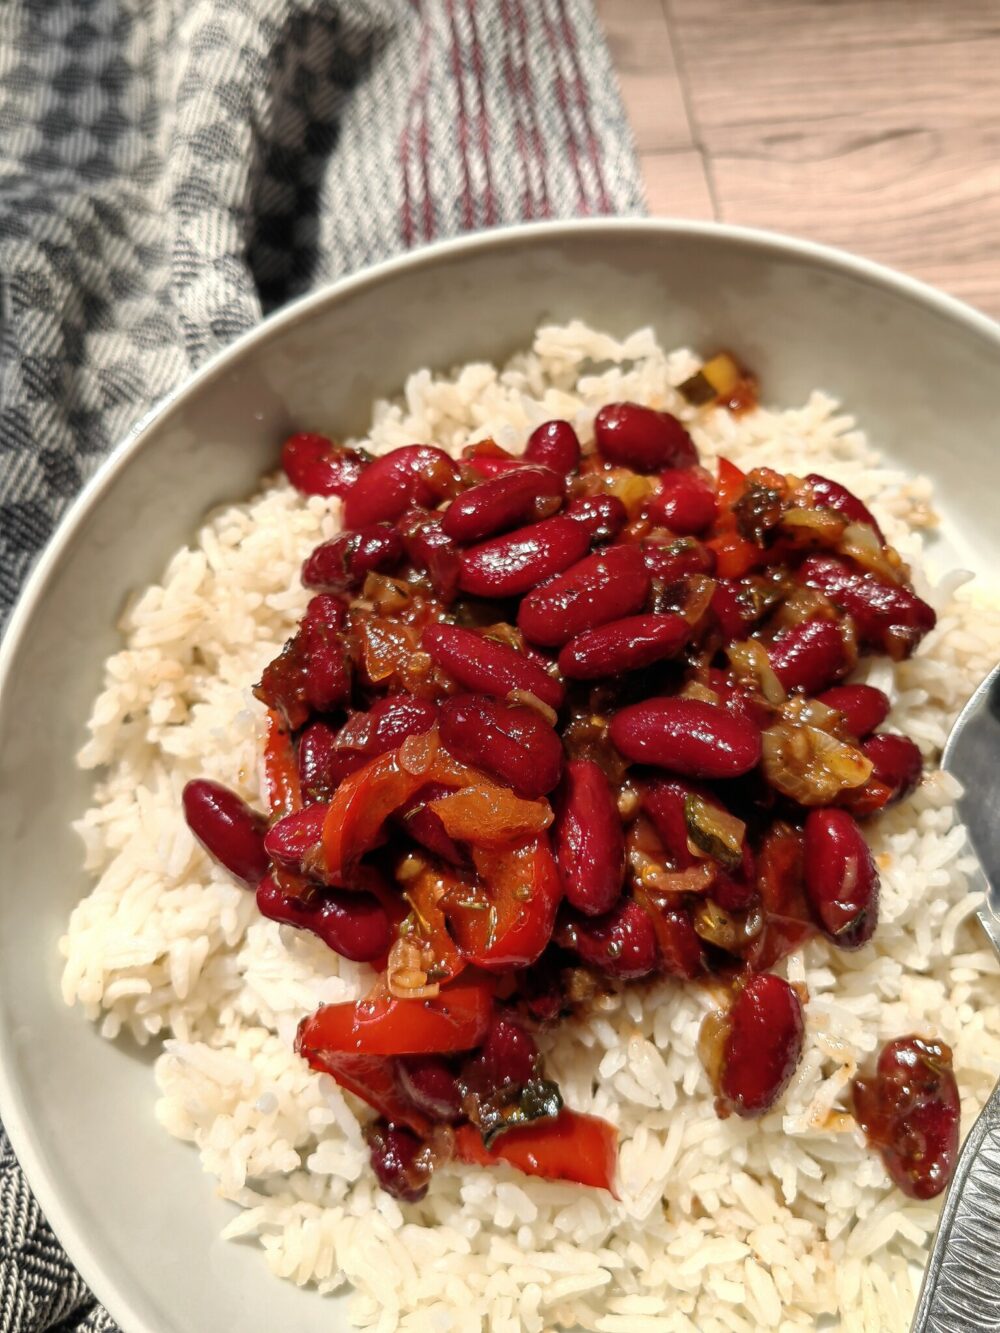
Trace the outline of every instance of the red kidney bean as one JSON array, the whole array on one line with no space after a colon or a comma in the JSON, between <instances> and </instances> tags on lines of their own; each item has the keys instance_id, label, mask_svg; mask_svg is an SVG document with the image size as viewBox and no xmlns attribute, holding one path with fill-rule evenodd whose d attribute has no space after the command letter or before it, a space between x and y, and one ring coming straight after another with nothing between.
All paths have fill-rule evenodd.
<instances>
[{"instance_id":1,"label":"red kidney bean","mask_svg":"<svg viewBox=\"0 0 1000 1333\"><path fill-rule=\"evenodd\" d=\"M564 481L555 471L543 466L526 466L488 479L472 487L456 498L441 517L442 530L457 543L470 544L517 526L528 520L546 517L560 507L564 491Z\"/></svg>"},{"instance_id":2,"label":"red kidney bean","mask_svg":"<svg viewBox=\"0 0 1000 1333\"><path fill-rule=\"evenodd\" d=\"M714 485L703 473L693 469L671 469L662 474L660 486L648 502L647 513L652 520L679 535L698 535L706 531L716 519L716 501Z\"/></svg>"},{"instance_id":3,"label":"red kidney bean","mask_svg":"<svg viewBox=\"0 0 1000 1333\"><path fill-rule=\"evenodd\" d=\"M562 770L563 752L559 737L535 710L525 707L506 707L496 699L480 695L458 695L445 700L440 711L440 733L442 742L455 758L498 778L526 800L543 796L556 786Z\"/></svg>"},{"instance_id":4,"label":"red kidney bean","mask_svg":"<svg viewBox=\"0 0 1000 1333\"><path fill-rule=\"evenodd\" d=\"M649 542L642 543L641 548L644 562L651 575L667 584L673 583L690 574L713 574L715 567L715 556L711 549L694 538L679 538L665 545Z\"/></svg>"},{"instance_id":5,"label":"red kidney bean","mask_svg":"<svg viewBox=\"0 0 1000 1333\"><path fill-rule=\"evenodd\" d=\"M359 588L369 572L389 570L398 564L403 555L403 542L399 534L390 524L380 523L356 532L345 532L315 548L303 563L301 577L304 587L331 593L343 593Z\"/></svg>"},{"instance_id":6,"label":"red kidney bean","mask_svg":"<svg viewBox=\"0 0 1000 1333\"><path fill-rule=\"evenodd\" d=\"M721 578L716 580L710 607L721 632L725 643L737 642L747 637L760 615L747 594L748 590L736 581Z\"/></svg>"},{"instance_id":7,"label":"red kidney bean","mask_svg":"<svg viewBox=\"0 0 1000 1333\"><path fill-rule=\"evenodd\" d=\"M883 691L866 684L850 684L833 687L818 695L819 702L838 711L843 715L848 731L857 738L864 738L882 724L890 710L890 701Z\"/></svg>"},{"instance_id":8,"label":"red kidney bean","mask_svg":"<svg viewBox=\"0 0 1000 1333\"><path fill-rule=\"evenodd\" d=\"M301 633L305 656L305 696L310 707L318 712L329 712L344 704L350 695L351 685L349 658L341 630L345 617L343 601L331 594L320 594L310 600L301 624Z\"/></svg>"},{"instance_id":9,"label":"red kidney bean","mask_svg":"<svg viewBox=\"0 0 1000 1333\"><path fill-rule=\"evenodd\" d=\"M694 699L672 697L651 699L624 708L613 717L609 729L610 740L624 757L634 762L656 765L686 776L710 779L733 778L749 771L759 763L761 755L761 734L752 724L719 707Z\"/></svg>"},{"instance_id":10,"label":"red kidney bean","mask_svg":"<svg viewBox=\"0 0 1000 1333\"><path fill-rule=\"evenodd\" d=\"M452 1069L443 1057L434 1055L398 1057L395 1067L397 1082L404 1095L419 1109L436 1121L452 1124L462 1118L461 1092Z\"/></svg>"},{"instance_id":11,"label":"red kidney bean","mask_svg":"<svg viewBox=\"0 0 1000 1333\"><path fill-rule=\"evenodd\" d=\"M429 808L429 803L449 794L453 790L438 784L428 784L396 811L396 818L402 828L418 843L434 854L455 865L465 866L469 861L457 843L450 837L437 813Z\"/></svg>"},{"instance_id":12,"label":"red kidney bean","mask_svg":"<svg viewBox=\"0 0 1000 1333\"><path fill-rule=\"evenodd\" d=\"M932 608L908 588L884 582L871 572L860 572L831 557L812 555L804 561L799 572L800 581L822 592L840 609L853 617L865 644L884 650L896 660L909 655L928 631L935 626L936 616Z\"/></svg>"},{"instance_id":13,"label":"red kidney bean","mask_svg":"<svg viewBox=\"0 0 1000 1333\"><path fill-rule=\"evenodd\" d=\"M951 1179L958 1155L961 1111L959 1094L953 1071L951 1050L945 1044L912 1034L889 1042L880 1052L874 1077L858 1075L853 1082L853 1111L870 1144L878 1149L893 1181L909 1197L925 1200L942 1193Z\"/></svg>"},{"instance_id":14,"label":"red kidney bean","mask_svg":"<svg viewBox=\"0 0 1000 1333\"><path fill-rule=\"evenodd\" d=\"M297 761L301 792L307 803L330 801L339 782L339 756L335 745L336 729L321 721L317 721L308 726L299 738Z\"/></svg>"},{"instance_id":15,"label":"red kidney bean","mask_svg":"<svg viewBox=\"0 0 1000 1333\"><path fill-rule=\"evenodd\" d=\"M832 510L852 522L867 524L873 528L881 543L885 543L884 535L877 521L860 499L839 483L818 474L808 474L805 479L811 487L816 503L821 507Z\"/></svg>"},{"instance_id":16,"label":"red kidney bean","mask_svg":"<svg viewBox=\"0 0 1000 1333\"><path fill-rule=\"evenodd\" d=\"M641 609L649 591L651 581L640 551L634 544L605 549L587 557L524 598L518 612L518 626L530 641L547 646L560 646L585 631Z\"/></svg>"},{"instance_id":17,"label":"red kidney bean","mask_svg":"<svg viewBox=\"0 0 1000 1333\"><path fill-rule=\"evenodd\" d=\"M646 667L677 654L690 637L691 628L681 616L670 614L646 614L627 617L585 632L573 639L562 648L558 659L560 671L569 679L592 679L620 674Z\"/></svg>"},{"instance_id":18,"label":"red kidney bean","mask_svg":"<svg viewBox=\"0 0 1000 1333\"><path fill-rule=\"evenodd\" d=\"M301 622L303 627L310 626L321 628L331 634L343 629L347 622L347 603L342 597L328 593L320 593L310 599Z\"/></svg>"},{"instance_id":19,"label":"red kidney bean","mask_svg":"<svg viewBox=\"0 0 1000 1333\"><path fill-rule=\"evenodd\" d=\"M713 793L700 786L668 779L653 779L645 784L642 796L642 808L651 819L673 869L683 870L695 865L699 859L690 851L685 802L687 795L696 795L713 807L724 810L725 806ZM710 892L712 898L728 911L738 911L748 906L755 893L755 860L749 841L744 840L742 865L731 874L720 866Z\"/></svg>"},{"instance_id":20,"label":"red kidney bean","mask_svg":"<svg viewBox=\"0 0 1000 1333\"><path fill-rule=\"evenodd\" d=\"M693 980L704 971L703 943L695 930L688 908L681 906L662 909L655 908L651 914L658 948L660 969L667 974L682 979Z\"/></svg>"},{"instance_id":21,"label":"red kidney bean","mask_svg":"<svg viewBox=\"0 0 1000 1333\"><path fill-rule=\"evenodd\" d=\"M553 846L566 897L570 904L589 916L608 912L620 896L625 868L624 835L614 796L602 769L592 760L580 759L567 762L556 806Z\"/></svg>"},{"instance_id":22,"label":"red kidney bean","mask_svg":"<svg viewBox=\"0 0 1000 1333\"><path fill-rule=\"evenodd\" d=\"M443 451L433 446L411 445L396 449L372 461L351 488L344 501L344 521L346 528L358 530L379 522L393 522L412 506L432 507L442 500L456 494L460 487L459 472L453 460Z\"/></svg>"},{"instance_id":23,"label":"red kidney bean","mask_svg":"<svg viewBox=\"0 0 1000 1333\"><path fill-rule=\"evenodd\" d=\"M567 910L555 936L557 943L575 952L583 962L612 977L624 980L640 978L656 970L658 960L656 935L649 914L634 901L623 899L607 914L601 917L589 917Z\"/></svg>"},{"instance_id":24,"label":"red kidney bean","mask_svg":"<svg viewBox=\"0 0 1000 1333\"><path fill-rule=\"evenodd\" d=\"M873 933L878 920L879 878L872 854L855 819L843 809L811 809L805 824L804 872L806 893L813 911L823 931L841 948L854 949L866 943Z\"/></svg>"},{"instance_id":25,"label":"red kidney bean","mask_svg":"<svg viewBox=\"0 0 1000 1333\"><path fill-rule=\"evenodd\" d=\"M282 447L282 465L291 484L304 494L333 495L343 497L359 478L366 465L365 459L356 451L340 445L321 435L309 433L297 433L287 438Z\"/></svg>"},{"instance_id":26,"label":"red kidney bean","mask_svg":"<svg viewBox=\"0 0 1000 1333\"><path fill-rule=\"evenodd\" d=\"M569 504L565 513L587 528L592 543L601 544L611 541L625 526L628 520L627 510L618 496L604 494L595 496L578 497Z\"/></svg>"},{"instance_id":27,"label":"red kidney bean","mask_svg":"<svg viewBox=\"0 0 1000 1333\"><path fill-rule=\"evenodd\" d=\"M317 890L307 899L299 898L283 889L274 877L267 875L258 884L256 897L258 909L265 918L313 933L335 952L351 961L370 962L384 955L392 944L393 928L386 910L376 897L368 892L328 889Z\"/></svg>"},{"instance_id":28,"label":"red kidney bean","mask_svg":"<svg viewBox=\"0 0 1000 1333\"><path fill-rule=\"evenodd\" d=\"M743 1117L752 1117L762 1114L775 1104L789 1083L801 1056L804 1028L802 1006L798 994L786 981L772 974L759 974L752 977L737 995L728 1014L728 1031L723 1049L719 1093L723 1107Z\"/></svg>"},{"instance_id":29,"label":"red kidney bean","mask_svg":"<svg viewBox=\"0 0 1000 1333\"><path fill-rule=\"evenodd\" d=\"M458 1084L461 1091L464 1111L470 1099L481 1102L491 1098L504 1088L522 1086L538 1076L539 1054L532 1035L506 1014L500 1013L495 1015L482 1048L465 1062L458 1077Z\"/></svg>"},{"instance_id":30,"label":"red kidney bean","mask_svg":"<svg viewBox=\"0 0 1000 1333\"><path fill-rule=\"evenodd\" d=\"M282 714L287 730L298 730L308 719L311 706L321 709L328 700L332 708L348 693L350 686L349 666L339 632L346 619L346 605L332 594L321 594L311 599L297 633L286 642L278 656L265 667L254 693L266 706Z\"/></svg>"},{"instance_id":31,"label":"red kidney bean","mask_svg":"<svg viewBox=\"0 0 1000 1333\"><path fill-rule=\"evenodd\" d=\"M471 455L463 459L463 467L483 478L491 478L517 471L533 465L522 457L514 457L505 452L497 455Z\"/></svg>"},{"instance_id":32,"label":"red kidney bean","mask_svg":"<svg viewBox=\"0 0 1000 1333\"><path fill-rule=\"evenodd\" d=\"M366 1129L366 1138L369 1148L371 1166L381 1188L396 1199L408 1203L417 1203L426 1196L432 1168L421 1156L424 1146L421 1139L408 1128L378 1120Z\"/></svg>"},{"instance_id":33,"label":"red kidney bean","mask_svg":"<svg viewBox=\"0 0 1000 1333\"><path fill-rule=\"evenodd\" d=\"M511 1018L501 1013L494 1016L481 1051L463 1072L463 1082L487 1095L506 1086L520 1085L530 1081L536 1075L539 1059L538 1049L532 1035Z\"/></svg>"},{"instance_id":34,"label":"red kidney bean","mask_svg":"<svg viewBox=\"0 0 1000 1333\"><path fill-rule=\"evenodd\" d=\"M407 737L423 734L431 729L438 720L438 708L433 702L406 694L398 694L376 701L368 711L354 713L337 733L333 756L327 761L327 774L338 784L347 776L375 758L399 747Z\"/></svg>"},{"instance_id":35,"label":"red kidney bean","mask_svg":"<svg viewBox=\"0 0 1000 1333\"><path fill-rule=\"evenodd\" d=\"M851 665L838 622L828 619L813 619L801 622L781 632L767 649L771 665L781 684L787 692L799 691L813 696L847 671Z\"/></svg>"},{"instance_id":36,"label":"red kidney bean","mask_svg":"<svg viewBox=\"0 0 1000 1333\"><path fill-rule=\"evenodd\" d=\"M893 791L888 804L902 800L914 790L922 778L923 762L920 750L910 738L894 733L877 733L864 740L861 749L873 765L872 777Z\"/></svg>"},{"instance_id":37,"label":"red kidney bean","mask_svg":"<svg viewBox=\"0 0 1000 1333\"><path fill-rule=\"evenodd\" d=\"M568 568L583 556L590 544L590 534L586 526L565 515L561 514L495 538L464 552L461 558L459 587L470 595L487 598L507 598L523 595L543 580Z\"/></svg>"},{"instance_id":38,"label":"red kidney bean","mask_svg":"<svg viewBox=\"0 0 1000 1333\"><path fill-rule=\"evenodd\" d=\"M578 469L581 455L580 443L576 431L568 421L556 419L539 425L529 436L524 455L527 461L544 465L564 477Z\"/></svg>"},{"instance_id":39,"label":"red kidney bean","mask_svg":"<svg viewBox=\"0 0 1000 1333\"><path fill-rule=\"evenodd\" d=\"M308 721L310 710L306 695L306 653L303 633L301 629L286 642L278 656L266 665L259 681L253 688L254 695L270 709L281 715L286 730L295 731Z\"/></svg>"},{"instance_id":40,"label":"red kidney bean","mask_svg":"<svg viewBox=\"0 0 1000 1333\"><path fill-rule=\"evenodd\" d=\"M698 463L697 451L686 429L678 419L668 412L659 411L630 402L608 404L598 412L594 423L597 448L607 461L645 473L652 473L666 468L691 467Z\"/></svg>"},{"instance_id":41,"label":"red kidney bean","mask_svg":"<svg viewBox=\"0 0 1000 1333\"><path fill-rule=\"evenodd\" d=\"M421 510L414 510L403 516L399 524L406 553L414 567L427 571L435 595L446 605L450 605L457 593L460 568L460 554L458 548L444 530L440 517Z\"/></svg>"},{"instance_id":42,"label":"red kidney bean","mask_svg":"<svg viewBox=\"0 0 1000 1333\"><path fill-rule=\"evenodd\" d=\"M748 682L738 679L730 672L724 672L716 668L709 668L704 671L704 684L718 695L720 705L735 716L762 730L770 726L773 719L772 711L766 703L762 701Z\"/></svg>"},{"instance_id":43,"label":"red kidney bean","mask_svg":"<svg viewBox=\"0 0 1000 1333\"><path fill-rule=\"evenodd\" d=\"M421 645L435 663L458 684L469 691L505 698L511 691L518 690L529 692L557 711L563 703L565 692L562 683L549 674L535 661L511 647L469 629L443 622L430 625L422 632Z\"/></svg>"},{"instance_id":44,"label":"red kidney bean","mask_svg":"<svg viewBox=\"0 0 1000 1333\"><path fill-rule=\"evenodd\" d=\"M644 784L641 799L642 808L651 819L673 868L682 870L694 865L697 859L688 847L688 832L685 811L685 799L688 794L696 794L714 802L715 798L702 789L674 779L655 778Z\"/></svg>"},{"instance_id":45,"label":"red kidney bean","mask_svg":"<svg viewBox=\"0 0 1000 1333\"><path fill-rule=\"evenodd\" d=\"M264 840L264 848L272 862L298 874L309 874L309 868L303 863L309 852L315 851L322 838L323 827L328 807L324 804L312 804L279 819L268 831Z\"/></svg>"},{"instance_id":46,"label":"red kidney bean","mask_svg":"<svg viewBox=\"0 0 1000 1333\"><path fill-rule=\"evenodd\" d=\"M267 822L264 816L255 811L235 793L223 785L207 779L192 779L183 788L182 802L186 822L194 836L210 855L247 886L254 887L267 872L268 858L264 845Z\"/></svg>"}]
</instances>

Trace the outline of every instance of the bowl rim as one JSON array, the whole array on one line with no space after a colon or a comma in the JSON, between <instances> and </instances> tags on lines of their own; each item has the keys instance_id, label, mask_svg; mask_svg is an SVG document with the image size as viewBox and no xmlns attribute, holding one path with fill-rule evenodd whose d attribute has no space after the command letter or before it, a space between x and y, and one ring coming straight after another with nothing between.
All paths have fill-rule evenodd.
<instances>
[{"instance_id":1,"label":"bowl rim","mask_svg":"<svg viewBox=\"0 0 1000 1333\"><path fill-rule=\"evenodd\" d=\"M397 276L451 258L540 241L604 233L616 237L725 241L761 254L773 252L880 287L967 328L1000 348L1000 323L968 303L889 266L839 248L773 230L712 222L670 218L602 217L503 226L430 243L342 277L296 299L266 317L216 353L144 413L107 456L67 508L28 575L0 640L0 696L8 679L30 623L74 533L120 471L125 468L150 432L185 400L237 364L248 350L312 315L316 309ZM92 1252L86 1231L70 1206L64 1204L43 1144L33 1128L13 1073L16 1064L4 1014L0 1008L0 1117L17 1159L47 1221L80 1275L125 1333L156 1333Z\"/></svg>"}]
</instances>

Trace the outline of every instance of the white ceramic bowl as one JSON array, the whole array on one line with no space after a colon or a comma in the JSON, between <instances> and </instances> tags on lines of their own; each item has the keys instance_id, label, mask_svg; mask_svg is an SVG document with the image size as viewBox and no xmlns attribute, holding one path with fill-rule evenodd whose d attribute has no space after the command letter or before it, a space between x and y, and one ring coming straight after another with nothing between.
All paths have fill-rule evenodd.
<instances>
[{"instance_id":1,"label":"white ceramic bowl","mask_svg":"<svg viewBox=\"0 0 1000 1333\"><path fill-rule=\"evenodd\" d=\"M70 822L87 804L89 779L73 765L105 657L116 648L115 620L128 590L154 578L212 504L249 495L289 428L336 422L345 433L364 427L373 397L397 391L412 368L503 358L526 344L539 321L578 317L618 333L653 323L665 346L734 347L759 374L766 400L791 404L817 384L839 396L891 458L934 477L944 520L942 539L958 562L983 572L1000 567L1000 528L996 518L1000 462L1000 330L986 317L909 279L841 253L774 235L691 223L600 221L513 229L447 243L374 268L287 308L218 357L136 427L72 507L29 582L0 651L0 1107L8 1132L45 1212L87 1281L128 1333L285 1333L336 1333L339 1305L272 1278L254 1245L223 1244L216 1238L233 1210L215 1198L193 1150L167 1137L154 1122L153 1053L106 1042L60 999L57 941L73 903L88 889Z\"/></svg>"}]
</instances>

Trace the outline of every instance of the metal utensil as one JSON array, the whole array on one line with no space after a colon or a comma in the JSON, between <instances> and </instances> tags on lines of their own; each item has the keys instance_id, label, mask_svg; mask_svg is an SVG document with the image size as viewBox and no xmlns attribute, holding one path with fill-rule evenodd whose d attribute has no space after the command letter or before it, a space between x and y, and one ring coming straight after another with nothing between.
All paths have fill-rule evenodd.
<instances>
[{"instance_id":1,"label":"metal utensil","mask_svg":"<svg viewBox=\"0 0 1000 1333\"><path fill-rule=\"evenodd\" d=\"M983 1333L1000 1328L1000 1087L998 1083L970 1132L959 1157L955 1174L945 1200L910 1333ZM965 789L957 805L986 880L986 897L976 914L1000 957L1000 665L982 683L959 716L946 745L941 766L956 776Z\"/></svg>"}]
</instances>

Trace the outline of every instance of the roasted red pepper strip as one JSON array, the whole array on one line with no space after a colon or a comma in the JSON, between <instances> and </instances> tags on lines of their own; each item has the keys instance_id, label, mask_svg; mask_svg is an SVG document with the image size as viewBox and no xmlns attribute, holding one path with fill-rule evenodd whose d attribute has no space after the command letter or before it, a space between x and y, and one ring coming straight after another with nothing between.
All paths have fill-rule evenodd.
<instances>
[{"instance_id":1,"label":"roasted red pepper strip","mask_svg":"<svg viewBox=\"0 0 1000 1333\"><path fill-rule=\"evenodd\" d=\"M493 986L485 982L480 984L461 984L442 991L432 999L399 999L379 995L353 1003L325 1005L301 1022L295 1048L310 1061L313 1054L344 1053L387 1056L459 1052L473 1049L484 1040L489 1026L493 1005Z\"/></svg>"},{"instance_id":2,"label":"roasted red pepper strip","mask_svg":"<svg viewBox=\"0 0 1000 1333\"><path fill-rule=\"evenodd\" d=\"M394 1123L407 1125L422 1136L429 1134L432 1128L431 1121L404 1097L397 1085L393 1060L389 1057L349 1054L333 1051L314 1050L309 1052L301 1051L312 1069L330 1074L341 1087L359 1097L386 1119Z\"/></svg>"},{"instance_id":3,"label":"roasted red pepper strip","mask_svg":"<svg viewBox=\"0 0 1000 1333\"><path fill-rule=\"evenodd\" d=\"M374 846L388 817L429 781L427 773L415 774L400 765L400 752L394 750L378 757L343 780L337 789L325 821L323 833L323 851L329 879L336 884L349 881L352 868L364 853Z\"/></svg>"},{"instance_id":4,"label":"roasted red pepper strip","mask_svg":"<svg viewBox=\"0 0 1000 1333\"><path fill-rule=\"evenodd\" d=\"M716 531L736 530L736 518L733 512L733 506L742 498L747 486L747 475L729 460L723 457L718 460L716 490L717 508Z\"/></svg>"},{"instance_id":5,"label":"roasted red pepper strip","mask_svg":"<svg viewBox=\"0 0 1000 1333\"><path fill-rule=\"evenodd\" d=\"M508 850L474 849L474 863L484 886L476 906L448 911L448 918L461 951L468 962L490 971L502 971L527 966L538 958L551 939L557 909L562 897L562 884L547 837L543 835L524 846Z\"/></svg>"},{"instance_id":6,"label":"roasted red pepper strip","mask_svg":"<svg viewBox=\"0 0 1000 1333\"><path fill-rule=\"evenodd\" d=\"M281 818L302 808L302 800L296 759L290 735L283 727L279 714L273 710L268 710L268 726L264 753L265 793L272 817Z\"/></svg>"},{"instance_id":7,"label":"roasted red pepper strip","mask_svg":"<svg viewBox=\"0 0 1000 1333\"><path fill-rule=\"evenodd\" d=\"M455 1136L455 1155L461 1162L486 1166L506 1162L524 1173L553 1180L564 1180L607 1190L617 1199L615 1180L618 1135L614 1127L600 1118L564 1109L556 1119L511 1129L501 1135L489 1151L484 1146L479 1131L469 1124L458 1127Z\"/></svg>"},{"instance_id":8,"label":"roasted red pepper strip","mask_svg":"<svg viewBox=\"0 0 1000 1333\"><path fill-rule=\"evenodd\" d=\"M433 953L433 965L436 979L442 982L452 980L460 974L467 963L448 932L446 915L440 902L445 895L459 897L466 889L466 884L457 871L443 867L434 868L426 867L406 887L406 896L417 918L420 938L429 945Z\"/></svg>"},{"instance_id":9,"label":"roasted red pepper strip","mask_svg":"<svg viewBox=\"0 0 1000 1333\"><path fill-rule=\"evenodd\" d=\"M739 532L733 506L742 498L747 486L747 476L726 458L720 458L718 462L718 477L716 487L717 515L712 535L705 543L715 554L717 575L723 578L738 578L762 562L764 553L761 548L744 538Z\"/></svg>"},{"instance_id":10,"label":"roasted red pepper strip","mask_svg":"<svg viewBox=\"0 0 1000 1333\"><path fill-rule=\"evenodd\" d=\"M705 544L716 554L716 572L720 578L740 578L761 563L763 558L763 551L753 543L746 540L736 532L732 532L708 539Z\"/></svg>"}]
</instances>

